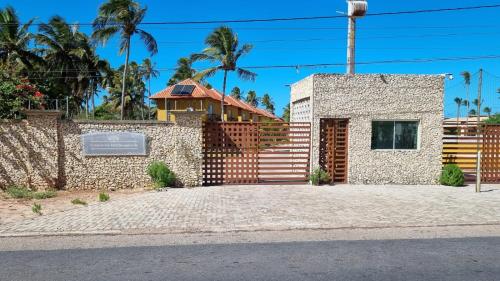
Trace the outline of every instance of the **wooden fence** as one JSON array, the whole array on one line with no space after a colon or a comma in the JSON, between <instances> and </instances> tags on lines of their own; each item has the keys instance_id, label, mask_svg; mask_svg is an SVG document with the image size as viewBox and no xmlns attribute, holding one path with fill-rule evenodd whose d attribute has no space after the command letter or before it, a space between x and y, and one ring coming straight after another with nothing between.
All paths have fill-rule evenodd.
<instances>
[{"instance_id":1,"label":"wooden fence","mask_svg":"<svg viewBox=\"0 0 500 281\"><path fill-rule=\"evenodd\" d=\"M457 126L457 122L451 121L445 121L443 124L444 131L443 144L443 154L442 161L443 165L448 164L457 164L463 171L466 177L466 181L470 182L474 181L476 177L477 159L477 151L482 149L482 136L477 134L477 122L470 121L467 125L462 123Z\"/></svg>"}]
</instances>

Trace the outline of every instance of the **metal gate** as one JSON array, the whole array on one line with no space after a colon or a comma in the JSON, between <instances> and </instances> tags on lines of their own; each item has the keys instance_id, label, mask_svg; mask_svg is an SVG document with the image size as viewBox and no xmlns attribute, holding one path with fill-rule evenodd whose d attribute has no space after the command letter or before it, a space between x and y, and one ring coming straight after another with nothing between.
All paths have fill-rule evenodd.
<instances>
[{"instance_id":1,"label":"metal gate","mask_svg":"<svg viewBox=\"0 0 500 281\"><path fill-rule=\"evenodd\" d=\"M321 119L320 124L320 167L328 173L333 183L347 183L348 149L348 119Z\"/></svg>"},{"instance_id":2,"label":"metal gate","mask_svg":"<svg viewBox=\"0 0 500 281\"><path fill-rule=\"evenodd\" d=\"M500 183L500 125L484 125L482 132L482 146L481 169L481 182L488 183Z\"/></svg>"},{"instance_id":3,"label":"metal gate","mask_svg":"<svg viewBox=\"0 0 500 281\"><path fill-rule=\"evenodd\" d=\"M244 122L205 122L203 129L203 185L237 184L282 184L305 183L309 180L310 162L310 149L311 127L310 123L266 123Z\"/></svg>"}]
</instances>

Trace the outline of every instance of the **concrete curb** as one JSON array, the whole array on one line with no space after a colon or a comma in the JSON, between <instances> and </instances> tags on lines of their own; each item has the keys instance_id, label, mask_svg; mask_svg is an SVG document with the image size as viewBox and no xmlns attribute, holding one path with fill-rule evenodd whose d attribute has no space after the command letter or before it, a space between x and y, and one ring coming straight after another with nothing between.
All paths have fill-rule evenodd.
<instances>
[{"instance_id":1,"label":"concrete curb","mask_svg":"<svg viewBox=\"0 0 500 281\"><path fill-rule=\"evenodd\" d=\"M116 230L88 231L60 232L12 232L0 233L0 238L31 237L38 237L91 236L114 235L150 235L173 234L212 234L235 233L265 232L282 231L305 231L309 230L313 231L317 230L321 231L338 230L372 230L408 229L415 228L419 229L449 227L459 227L500 226L500 222L495 223L461 224L431 225L404 225L382 226L359 226L330 228L328 227L294 228L293 227L277 228L273 229L269 228L243 229L236 229L220 231L206 230L166 229L138 229Z\"/></svg>"}]
</instances>

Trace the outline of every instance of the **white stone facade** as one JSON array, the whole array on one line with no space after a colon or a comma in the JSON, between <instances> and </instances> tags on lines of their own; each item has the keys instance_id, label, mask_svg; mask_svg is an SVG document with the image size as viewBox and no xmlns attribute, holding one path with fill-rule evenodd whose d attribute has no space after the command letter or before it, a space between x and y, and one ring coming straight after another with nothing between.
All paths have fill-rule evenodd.
<instances>
[{"instance_id":1,"label":"white stone facade","mask_svg":"<svg viewBox=\"0 0 500 281\"><path fill-rule=\"evenodd\" d=\"M0 120L0 188L12 185L24 185L42 189L50 188L71 189L107 189L140 188L152 186L152 182L147 173L147 167L153 161L163 161L176 174L179 186L199 186L202 182L202 119L200 113L190 112L176 114L176 122L138 121L76 121L59 119L59 114L44 112L40 112L36 114L30 113L27 120ZM147 139L147 156L84 156L82 150L81 135L90 132L125 132L144 133Z\"/></svg>"},{"instance_id":2,"label":"white stone facade","mask_svg":"<svg viewBox=\"0 0 500 281\"><path fill-rule=\"evenodd\" d=\"M310 98L310 119L312 123L312 149L311 154L312 170L319 166L319 151L320 119L325 118L344 118L349 119L348 148L348 182L354 184L433 184L437 183L441 171L444 77L439 75L390 75L374 74L349 76L345 75L317 74L309 77L293 85L291 91L291 108L294 108L294 103ZM371 145L372 122L381 120L400 121L419 121L418 150L372 150ZM295 119L293 109L291 115L291 120Z\"/></svg>"}]
</instances>

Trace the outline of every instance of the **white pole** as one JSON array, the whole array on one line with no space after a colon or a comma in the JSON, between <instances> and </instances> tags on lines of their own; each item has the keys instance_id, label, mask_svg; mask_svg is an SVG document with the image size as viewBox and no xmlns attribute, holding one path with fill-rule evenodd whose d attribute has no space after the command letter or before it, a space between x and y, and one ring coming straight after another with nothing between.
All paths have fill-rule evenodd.
<instances>
[{"instance_id":1,"label":"white pole","mask_svg":"<svg viewBox=\"0 0 500 281\"><path fill-rule=\"evenodd\" d=\"M355 73L355 41L356 25L356 21L355 17L349 15L348 20L348 40L347 61L347 74L352 75Z\"/></svg>"},{"instance_id":2,"label":"white pole","mask_svg":"<svg viewBox=\"0 0 500 281\"><path fill-rule=\"evenodd\" d=\"M481 193L481 151L478 151L477 154L477 159L476 176L476 187L475 191L479 193L480 191Z\"/></svg>"}]
</instances>

